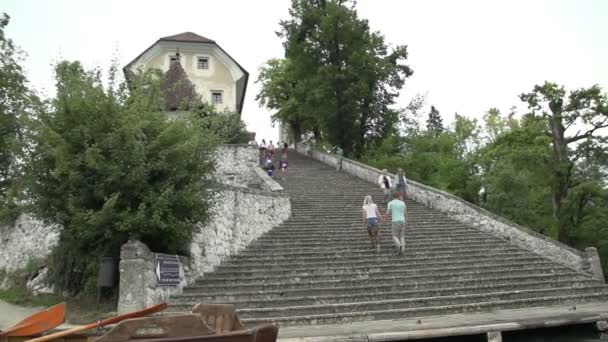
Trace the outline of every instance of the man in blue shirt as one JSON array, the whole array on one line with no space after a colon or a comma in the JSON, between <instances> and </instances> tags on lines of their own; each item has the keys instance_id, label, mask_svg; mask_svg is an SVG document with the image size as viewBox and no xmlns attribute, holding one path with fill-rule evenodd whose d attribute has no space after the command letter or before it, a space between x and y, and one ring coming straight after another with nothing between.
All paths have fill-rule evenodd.
<instances>
[{"instance_id":1,"label":"man in blue shirt","mask_svg":"<svg viewBox=\"0 0 608 342\"><path fill-rule=\"evenodd\" d=\"M399 199L400 194L396 191L393 195L393 200L388 203L387 211L387 215L390 214L392 219L392 237L396 245L396 249L397 255L403 255L405 246L404 236L405 232L406 216L406 206L404 202Z\"/></svg>"}]
</instances>

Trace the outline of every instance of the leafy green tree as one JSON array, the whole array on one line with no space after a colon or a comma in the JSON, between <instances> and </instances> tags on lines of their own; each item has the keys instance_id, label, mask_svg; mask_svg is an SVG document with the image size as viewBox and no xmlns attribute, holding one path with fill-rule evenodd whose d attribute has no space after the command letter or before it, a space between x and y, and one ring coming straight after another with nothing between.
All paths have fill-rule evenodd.
<instances>
[{"instance_id":1,"label":"leafy green tree","mask_svg":"<svg viewBox=\"0 0 608 342\"><path fill-rule=\"evenodd\" d=\"M550 180L547 176L550 172L550 162L551 158L550 141L543 133L544 125L542 121L532 116L526 116L521 121L509 128L501 124L507 122L500 115L486 116L486 127L490 127L490 134L498 133L493 137L493 141L482 148L479 152L478 163L481 169L481 185L483 192L479 204L491 211L546 235L556 237L555 232L551 229Z\"/></svg>"},{"instance_id":2,"label":"leafy green tree","mask_svg":"<svg viewBox=\"0 0 608 342\"><path fill-rule=\"evenodd\" d=\"M391 134L398 119L398 113L390 108L407 78L412 74L411 68L403 64L407 57L407 50L405 46L398 46L389 51L382 35L370 30L367 20L360 19L354 7L354 2L338 0L323 1L293 0L290 10L291 18L281 22L281 31L278 36L284 39L285 55L289 62L289 75L286 79L297 80L296 88L306 92L296 91L297 107L299 111L313 116L318 127L313 127L313 133L333 145L339 145L347 155L353 153L358 157L364 152L366 142L381 139Z\"/></svg>"},{"instance_id":3,"label":"leafy green tree","mask_svg":"<svg viewBox=\"0 0 608 342\"><path fill-rule=\"evenodd\" d=\"M431 111L429 112L427 122L426 120L427 126L427 131L432 135L436 137L437 137L444 131L443 122L442 118L438 110L433 106L431 106Z\"/></svg>"},{"instance_id":4,"label":"leafy green tree","mask_svg":"<svg viewBox=\"0 0 608 342\"><path fill-rule=\"evenodd\" d=\"M169 121L166 113L158 109L159 101L150 98L149 94L159 94L159 82L134 87L130 97L124 105L113 90L105 89L98 72L85 70L78 62L63 62L56 65L57 94L50 111L41 116L31 129L33 150L29 157L29 190L38 214L44 219L63 226L59 244L51 255L50 280L60 288L74 293L93 286L98 256L118 256L121 245L131 238L140 239L157 252L186 252L195 223L205 221L210 207L209 174L212 168L211 153L218 140L214 134L201 126L201 121L185 116Z\"/></svg>"},{"instance_id":5,"label":"leafy green tree","mask_svg":"<svg viewBox=\"0 0 608 342\"><path fill-rule=\"evenodd\" d=\"M25 54L16 47L13 41L6 36L5 31L10 19L8 15L4 14L0 18L0 223L9 223L15 218L19 211L17 202L21 195L22 191L20 180L23 166L19 163L19 157L24 146L21 142L23 133L23 122L40 109L41 103L35 94L28 88L26 76L21 64Z\"/></svg>"},{"instance_id":6,"label":"leafy green tree","mask_svg":"<svg viewBox=\"0 0 608 342\"><path fill-rule=\"evenodd\" d=\"M554 83L546 82L543 86L536 85L532 92L520 96L523 101L528 103L532 115L540 117L544 120L546 127L543 133L551 138L552 154L552 199L554 224L557 228L559 241L572 243L572 235L571 228L563 214L562 209L571 189L577 184L573 177L576 164L579 160L591 151L597 154L604 153L606 149L605 138L597 135L598 130L608 127L608 98L598 85L587 88L583 88L566 93L565 88ZM577 133L567 134L569 128Z\"/></svg>"},{"instance_id":7,"label":"leafy green tree","mask_svg":"<svg viewBox=\"0 0 608 342\"><path fill-rule=\"evenodd\" d=\"M260 74L256 82L261 84L260 92L255 96L260 105L275 111L272 117L273 122L283 122L288 128L295 142L300 142L304 132L318 131L318 121L301 105L306 99L307 90L302 88L302 83L295 78L293 67L290 59L270 59L260 70Z\"/></svg>"}]
</instances>

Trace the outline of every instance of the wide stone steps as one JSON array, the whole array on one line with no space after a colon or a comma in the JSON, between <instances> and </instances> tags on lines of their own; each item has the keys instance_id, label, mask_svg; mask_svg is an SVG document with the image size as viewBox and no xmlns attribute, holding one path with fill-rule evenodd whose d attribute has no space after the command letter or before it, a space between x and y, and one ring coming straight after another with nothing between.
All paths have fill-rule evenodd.
<instances>
[{"instance_id":1,"label":"wide stone steps","mask_svg":"<svg viewBox=\"0 0 608 342\"><path fill-rule=\"evenodd\" d=\"M386 277L406 275L408 274L420 277L425 276L440 275L448 273L461 272L486 271L490 272L502 270L506 272L545 269L547 268L553 272L568 272L569 270L563 267L556 267L552 263L544 261L539 261L521 264L515 264L505 263L501 265L492 264L490 265L471 265L451 267L431 267L413 268L405 270L388 270L384 269L378 270L356 270L345 272L335 272L328 270L317 272L293 274L279 274L241 275L223 276L215 275L198 281L197 283L207 285L228 282L260 282L295 281L310 282L328 279L335 280L369 279L375 277Z\"/></svg>"},{"instance_id":2,"label":"wide stone steps","mask_svg":"<svg viewBox=\"0 0 608 342\"><path fill-rule=\"evenodd\" d=\"M336 264L307 264L303 266L294 267L292 264L288 266L261 264L256 265L224 264L218 267L211 273L204 276L207 278L229 274L238 274L240 275L262 273L268 271L275 273L284 273L288 274L301 273L340 272L345 272L355 270L363 271L367 270L372 271L402 269L411 269L425 267L429 267L450 266L455 267L459 266L470 265L470 261L466 260L432 259L433 260L404 260L388 261L385 263L379 263L374 260L357 264L343 262ZM537 256L524 254L520 256L503 255L492 258L485 258L477 264L481 265L492 265L515 264L542 261L547 261Z\"/></svg>"},{"instance_id":3,"label":"wide stone steps","mask_svg":"<svg viewBox=\"0 0 608 342\"><path fill-rule=\"evenodd\" d=\"M322 284L318 286L313 286L297 288L268 288L263 290L251 289L221 289L203 286L186 287L184 293L175 297L187 296L191 299L200 297L216 299L214 301L221 300L226 297L231 298L238 296L246 296L250 299L277 298L301 296L336 295L342 295L346 293L359 293L393 291L414 291L418 290L433 291L439 291L447 289L464 287L472 289L473 293L485 292L487 288L492 288L496 286L512 288L521 284L534 284L543 283L543 287L537 286L533 288L549 288L553 286L589 286L598 283L573 272L566 275L559 275L543 273L531 276L523 275L514 275L486 276L475 279L464 279L455 284L439 281L432 281L412 283L405 283L397 279L391 282L362 284L340 283ZM257 297L251 296L257 293Z\"/></svg>"},{"instance_id":4,"label":"wide stone steps","mask_svg":"<svg viewBox=\"0 0 608 342\"><path fill-rule=\"evenodd\" d=\"M250 315L254 317L259 315L270 316L322 314L369 310L379 310L409 308L414 308L424 306L439 306L463 304L474 302L496 301L540 297L584 295L599 293L607 294L607 290L601 286L590 286L586 287L559 287L510 291L508 290L484 293L435 295L423 297L408 297L412 292L398 291L372 295L368 294L328 296L322 298L314 297L285 298L254 301L233 302L239 306L239 315L245 319ZM197 302L178 302L172 304L170 310L175 311L185 311L192 307Z\"/></svg>"},{"instance_id":5,"label":"wide stone steps","mask_svg":"<svg viewBox=\"0 0 608 342\"><path fill-rule=\"evenodd\" d=\"M382 203L383 194L376 184L368 183L293 152L290 157L290 173L286 180L279 180L291 200L291 218L260 237L245 249L225 260L211 272L184 289L182 294L173 296L168 312L186 312L197 302L235 303L243 323L274 322L283 325L306 325L344 323L355 321L415 317L460 313L608 300L608 287L594 280L587 274L577 272L548 260L528 250L521 249L509 241L490 235L416 202L406 199L407 211L406 246L404 255L397 256L391 236L391 224L380 222L380 252L371 248L367 231L361 220L364 195L372 195L382 214L386 214L386 204Z\"/></svg>"},{"instance_id":6,"label":"wide stone steps","mask_svg":"<svg viewBox=\"0 0 608 342\"><path fill-rule=\"evenodd\" d=\"M327 302L335 298L352 297L359 295L379 298L384 295L402 294L401 298L429 297L438 296L471 294L511 290L516 283L518 290L522 290L564 287L589 287L597 286L597 283L589 279L584 279L577 281L565 280L546 282L553 279L553 275L537 277L532 281L523 277L489 278L485 280L492 284L478 285L478 280L461 282L458 287L448 287L452 284L438 283L420 283L416 286L399 284L389 284L319 288L288 290L226 292L219 294L200 292L190 292L173 296L176 303L192 303L199 299L205 302L219 301L229 303L238 303L238 307L247 308L250 304L267 302L271 304L276 300L280 300L293 298L297 300L304 298L316 298L320 301Z\"/></svg>"},{"instance_id":7,"label":"wide stone steps","mask_svg":"<svg viewBox=\"0 0 608 342\"><path fill-rule=\"evenodd\" d=\"M395 253L395 250L391 251L390 249L386 248L378 253L374 250L368 249L341 249L337 248L333 250L329 249L320 250L286 251L279 251L272 253L267 250L259 251L246 251L233 258L236 260L241 260L245 259L252 260L283 259L303 259L307 260L325 257L340 257L349 259L360 258L374 258L381 254L389 255ZM491 243L483 242L481 243L470 243L469 245L457 244L450 244L422 246L416 246L409 248L406 252L405 256L414 254L421 255L427 255L446 254L452 252L458 252L465 248L472 250L508 250L517 251L519 248L512 246L506 246L499 242Z\"/></svg>"},{"instance_id":8,"label":"wide stone steps","mask_svg":"<svg viewBox=\"0 0 608 342\"><path fill-rule=\"evenodd\" d=\"M293 241L298 241L301 239L315 239L319 240L324 239L329 239L352 238L359 239L366 238L367 230L360 226L358 228L354 228L351 230L344 228L340 230L331 230L327 231L322 235L313 235L312 231L321 234L322 229L308 229L304 228L300 230L290 231L285 231L278 229L270 236L263 237L257 240L277 239L284 238L290 239ZM464 229L456 230L449 228L433 228L426 230L414 230L408 231L406 226L405 238L415 239L417 237L427 236L431 237L432 236L440 237L446 234L451 235L457 235L465 233L476 233L478 236L482 234L471 229ZM382 231L381 234L391 234L387 231Z\"/></svg>"},{"instance_id":9,"label":"wide stone steps","mask_svg":"<svg viewBox=\"0 0 608 342\"><path fill-rule=\"evenodd\" d=\"M504 271L495 269L485 270L463 271L457 270L447 271L441 274L403 274L391 276L381 275L383 276L367 277L363 276L354 278L352 277L328 277L321 279L305 279L301 280L292 278L287 280L283 279L276 279L236 282L230 282L230 289L241 291L258 289L260 290L309 288L342 285L346 280L349 284L356 285L367 285L379 283L402 283L437 282L456 283L465 280L470 280L481 279L484 277L498 277L504 274ZM523 276L537 274L553 274L557 280L562 279L575 279L580 280L579 273L570 271L558 272L541 267L532 267L534 266L523 269L509 270L508 274L511 276ZM187 291L211 291L218 288L218 284L212 282L190 286Z\"/></svg>"},{"instance_id":10,"label":"wide stone steps","mask_svg":"<svg viewBox=\"0 0 608 342\"><path fill-rule=\"evenodd\" d=\"M309 244L324 243L339 244L339 245L360 242L369 240L368 236L361 232L357 234L330 236L325 236L321 237L308 234L299 235L298 239L292 238L295 234L289 235L273 236L276 234L264 236L258 239L254 244L261 244L268 243L272 244L291 243ZM420 233L406 233L408 241L426 241L430 239L437 241L445 238L446 240L453 239L464 239L475 238L486 235L470 230L459 230L447 233L442 232ZM379 238L382 242L391 239L389 232L381 232Z\"/></svg>"},{"instance_id":11,"label":"wide stone steps","mask_svg":"<svg viewBox=\"0 0 608 342\"><path fill-rule=\"evenodd\" d=\"M364 309L363 305L359 306L360 311L335 312L323 314L290 315L290 310L281 311L278 316L265 316L260 312L250 311L243 312L239 311L242 323L250 325L265 322L273 322L282 325L307 325L347 323L355 321L364 321L393 319L397 317L404 318L419 317L423 319L424 316L479 312L494 310L501 310L525 307L532 307L573 304L608 300L608 294L604 293L565 295L546 297L531 296L519 299L503 300L489 299L483 302L472 302L465 304L445 305L404 308L396 303L381 306L387 308L374 310Z\"/></svg>"},{"instance_id":12,"label":"wide stone steps","mask_svg":"<svg viewBox=\"0 0 608 342\"><path fill-rule=\"evenodd\" d=\"M267 262L271 263L275 260L304 261L308 262L340 258L345 258L350 261L373 258L377 260L383 260L387 258L393 258L395 253L385 249L378 254L373 250L343 252L313 253L306 254L295 252L292 254L279 254L273 255L252 253L250 254L242 253L231 259L235 262L245 261L252 262ZM483 244L478 246L472 245L468 246L466 250L459 248L418 248L414 247L406 249L403 258L407 258L415 256L424 256L428 257L445 256L457 257L466 255L477 252L495 253L498 252L518 252L520 249L514 246L508 245L499 245L496 247L489 248Z\"/></svg>"},{"instance_id":13,"label":"wide stone steps","mask_svg":"<svg viewBox=\"0 0 608 342\"><path fill-rule=\"evenodd\" d=\"M245 260L236 262L234 260L226 262L219 266L218 269L237 269L235 270L263 268L269 270L288 267L296 268L303 267L329 267L346 267L350 266L357 267L361 267L369 265L402 265L393 258L365 258L358 260L349 260L321 259L317 262L282 260L269 261L263 263L253 262ZM511 257L532 258L539 260L538 256L530 252L520 251L516 252L499 252L488 255L486 252L479 252L459 255L457 259L457 263L471 263L478 262L482 259L487 262L498 260ZM408 261L418 264L423 263L439 263L443 264L455 260L454 256L449 254L442 256L415 256L411 258L407 258Z\"/></svg>"}]
</instances>

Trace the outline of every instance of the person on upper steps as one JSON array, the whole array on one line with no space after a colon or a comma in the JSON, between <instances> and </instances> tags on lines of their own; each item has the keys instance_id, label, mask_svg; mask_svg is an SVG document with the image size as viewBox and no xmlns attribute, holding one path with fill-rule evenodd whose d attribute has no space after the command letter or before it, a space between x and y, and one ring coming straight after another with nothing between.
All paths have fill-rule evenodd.
<instances>
[{"instance_id":1,"label":"person on upper steps","mask_svg":"<svg viewBox=\"0 0 608 342\"><path fill-rule=\"evenodd\" d=\"M378 183L384 194L384 204L387 204L389 201L391 193L392 185L391 177L388 174L386 169L383 169L381 174L378 179Z\"/></svg>"},{"instance_id":2,"label":"person on upper steps","mask_svg":"<svg viewBox=\"0 0 608 342\"><path fill-rule=\"evenodd\" d=\"M402 201L405 201L407 188L408 185L406 176L403 169L399 168L394 180L394 185Z\"/></svg>"}]
</instances>

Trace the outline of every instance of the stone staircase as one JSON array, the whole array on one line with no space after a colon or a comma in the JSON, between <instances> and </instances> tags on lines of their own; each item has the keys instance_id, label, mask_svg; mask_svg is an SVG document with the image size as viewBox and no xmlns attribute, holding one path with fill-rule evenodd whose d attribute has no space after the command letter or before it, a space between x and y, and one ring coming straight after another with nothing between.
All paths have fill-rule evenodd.
<instances>
[{"instance_id":1,"label":"stone staircase","mask_svg":"<svg viewBox=\"0 0 608 342\"><path fill-rule=\"evenodd\" d=\"M384 214L386 205L381 204L382 195L378 187L292 151L288 179L283 181L276 177L291 197L292 217L260 238L241 253L225 262L192 286L183 289L183 294L172 296L170 311L188 311L195 302L235 303L244 324L273 321L282 325L312 325L485 311L515 308L558 305L608 300L608 287L592 279L589 275L576 272L508 242L465 225L413 201L407 201L408 224L405 255L397 257L390 234L390 224L381 224L381 252L372 251L367 233L361 222L361 208L365 194L371 194Z\"/></svg>"}]
</instances>

